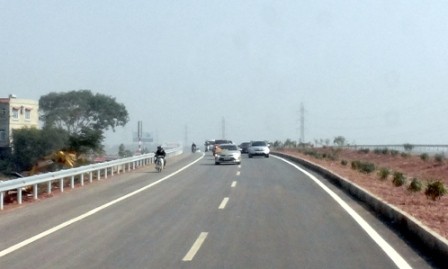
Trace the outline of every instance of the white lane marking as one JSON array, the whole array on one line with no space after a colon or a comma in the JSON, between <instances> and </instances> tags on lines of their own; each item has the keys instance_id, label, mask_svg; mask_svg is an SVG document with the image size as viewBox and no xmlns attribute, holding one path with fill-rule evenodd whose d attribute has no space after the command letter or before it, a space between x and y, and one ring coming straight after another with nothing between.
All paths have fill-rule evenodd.
<instances>
[{"instance_id":1,"label":"white lane marking","mask_svg":"<svg viewBox=\"0 0 448 269\"><path fill-rule=\"evenodd\" d=\"M192 261L194 257L198 251L208 235L208 233L206 232L202 232L196 240L190 249L185 256L184 255L183 261Z\"/></svg>"},{"instance_id":2,"label":"white lane marking","mask_svg":"<svg viewBox=\"0 0 448 269\"><path fill-rule=\"evenodd\" d=\"M237 171L236 175L239 176L240 176L240 171Z\"/></svg>"},{"instance_id":3,"label":"white lane marking","mask_svg":"<svg viewBox=\"0 0 448 269\"><path fill-rule=\"evenodd\" d=\"M194 164L203 158L204 154L200 158L169 175L168 175L161 179L134 191L114 200L107 203L91 210L77 217L71 219L54 227L49 229L23 241L5 249L0 252L0 258L19 249L23 247L47 236L70 225L97 213L104 209L109 207L126 199L131 197L152 187L159 184L186 169Z\"/></svg>"},{"instance_id":4,"label":"white lane marking","mask_svg":"<svg viewBox=\"0 0 448 269\"><path fill-rule=\"evenodd\" d=\"M377 244L394 263L401 269L410 269L412 268L397 251L378 234L367 222L336 194L310 173L291 162L277 156L273 156L291 165L306 175L310 178L326 192L346 211Z\"/></svg>"},{"instance_id":5,"label":"white lane marking","mask_svg":"<svg viewBox=\"0 0 448 269\"><path fill-rule=\"evenodd\" d=\"M236 187L237 183L237 181L233 181L231 185L232 188Z\"/></svg>"},{"instance_id":6,"label":"white lane marking","mask_svg":"<svg viewBox=\"0 0 448 269\"><path fill-rule=\"evenodd\" d=\"M225 208L227 203L228 203L229 199L229 197L225 197L222 201L219 207L219 209L223 209Z\"/></svg>"}]
</instances>

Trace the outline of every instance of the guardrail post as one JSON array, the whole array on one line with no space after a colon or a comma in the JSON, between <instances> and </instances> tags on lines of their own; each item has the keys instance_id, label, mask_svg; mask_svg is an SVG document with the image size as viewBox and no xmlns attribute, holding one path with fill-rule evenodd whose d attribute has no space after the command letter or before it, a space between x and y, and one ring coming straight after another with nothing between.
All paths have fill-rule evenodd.
<instances>
[{"instance_id":1,"label":"guardrail post","mask_svg":"<svg viewBox=\"0 0 448 269\"><path fill-rule=\"evenodd\" d=\"M34 200L37 200L38 198L38 185L36 184L34 184L33 189L33 196Z\"/></svg>"},{"instance_id":2,"label":"guardrail post","mask_svg":"<svg viewBox=\"0 0 448 269\"><path fill-rule=\"evenodd\" d=\"M84 186L84 173L82 173L81 176L81 186Z\"/></svg>"},{"instance_id":3,"label":"guardrail post","mask_svg":"<svg viewBox=\"0 0 448 269\"><path fill-rule=\"evenodd\" d=\"M47 192L49 195L52 191L52 181L48 181L47 188Z\"/></svg>"},{"instance_id":4,"label":"guardrail post","mask_svg":"<svg viewBox=\"0 0 448 269\"><path fill-rule=\"evenodd\" d=\"M63 192L64 192L64 178L61 178L60 181L60 191Z\"/></svg>"},{"instance_id":5,"label":"guardrail post","mask_svg":"<svg viewBox=\"0 0 448 269\"><path fill-rule=\"evenodd\" d=\"M89 172L89 182L92 183L93 179L93 173L91 172Z\"/></svg>"},{"instance_id":6,"label":"guardrail post","mask_svg":"<svg viewBox=\"0 0 448 269\"><path fill-rule=\"evenodd\" d=\"M4 208L4 202L5 192L0 192L0 210L3 210Z\"/></svg>"},{"instance_id":7,"label":"guardrail post","mask_svg":"<svg viewBox=\"0 0 448 269\"><path fill-rule=\"evenodd\" d=\"M118 166L112 166L111 169L111 176L115 175L114 174L114 169Z\"/></svg>"},{"instance_id":8,"label":"guardrail post","mask_svg":"<svg viewBox=\"0 0 448 269\"><path fill-rule=\"evenodd\" d=\"M101 169L97 170L97 180L100 181L101 179L101 170L99 170Z\"/></svg>"},{"instance_id":9,"label":"guardrail post","mask_svg":"<svg viewBox=\"0 0 448 269\"><path fill-rule=\"evenodd\" d=\"M17 191L17 198L18 204L22 204L22 188L18 188Z\"/></svg>"},{"instance_id":10,"label":"guardrail post","mask_svg":"<svg viewBox=\"0 0 448 269\"><path fill-rule=\"evenodd\" d=\"M105 169L105 178L106 180L108 176L108 172L106 167Z\"/></svg>"},{"instance_id":11,"label":"guardrail post","mask_svg":"<svg viewBox=\"0 0 448 269\"><path fill-rule=\"evenodd\" d=\"M74 178L76 177L72 176L71 177L71 181L70 185L73 190L74 187Z\"/></svg>"}]
</instances>

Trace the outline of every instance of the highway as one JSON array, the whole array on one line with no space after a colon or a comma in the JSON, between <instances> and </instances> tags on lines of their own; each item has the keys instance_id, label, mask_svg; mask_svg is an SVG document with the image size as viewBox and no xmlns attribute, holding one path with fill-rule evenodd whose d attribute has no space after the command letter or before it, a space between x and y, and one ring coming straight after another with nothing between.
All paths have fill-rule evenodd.
<instances>
[{"instance_id":1,"label":"highway","mask_svg":"<svg viewBox=\"0 0 448 269\"><path fill-rule=\"evenodd\" d=\"M272 155L268 158L243 158L241 165L214 165L213 157L208 153L198 152L194 154L186 153L169 161L167 169L157 174L152 166L122 174L74 189L52 198L42 200L0 213L0 268L221 268L432 268L428 262L411 248L373 215L341 191L314 174L309 174L289 163Z\"/></svg>"}]
</instances>

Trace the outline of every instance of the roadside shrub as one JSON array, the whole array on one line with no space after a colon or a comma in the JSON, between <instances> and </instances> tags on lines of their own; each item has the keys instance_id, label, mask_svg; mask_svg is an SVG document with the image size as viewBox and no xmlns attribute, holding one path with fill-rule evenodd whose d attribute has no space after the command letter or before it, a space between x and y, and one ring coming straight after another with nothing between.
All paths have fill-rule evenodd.
<instances>
[{"instance_id":1,"label":"roadside shrub","mask_svg":"<svg viewBox=\"0 0 448 269\"><path fill-rule=\"evenodd\" d=\"M445 158L444 154L436 154L434 158L437 163L442 164L445 159Z\"/></svg>"},{"instance_id":2,"label":"roadside shrub","mask_svg":"<svg viewBox=\"0 0 448 269\"><path fill-rule=\"evenodd\" d=\"M373 152L376 154L381 154L382 152L382 150L377 148L376 149L375 148Z\"/></svg>"},{"instance_id":3,"label":"roadside shrub","mask_svg":"<svg viewBox=\"0 0 448 269\"><path fill-rule=\"evenodd\" d=\"M421 160L426 161L429 159L429 155L426 153L422 153L420 156Z\"/></svg>"},{"instance_id":4,"label":"roadside shrub","mask_svg":"<svg viewBox=\"0 0 448 269\"><path fill-rule=\"evenodd\" d=\"M361 162L357 160L353 161L351 163L351 168L354 170L358 170L361 164Z\"/></svg>"},{"instance_id":5,"label":"roadside shrub","mask_svg":"<svg viewBox=\"0 0 448 269\"><path fill-rule=\"evenodd\" d=\"M406 183L406 179L404 175L402 174L404 173L398 172L396 171L395 173L394 171L392 183L394 184L394 186L398 187L404 185Z\"/></svg>"},{"instance_id":6,"label":"roadside shrub","mask_svg":"<svg viewBox=\"0 0 448 269\"><path fill-rule=\"evenodd\" d=\"M337 161L338 159L338 154L337 152L333 152L331 153L325 154L324 157L325 158L332 161Z\"/></svg>"},{"instance_id":7,"label":"roadside shrub","mask_svg":"<svg viewBox=\"0 0 448 269\"><path fill-rule=\"evenodd\" d=\"M378 172L378 174L381 180L386 180L390 174L391 173L389 169L387 168L381 168Z\"/></svg>"},{"instance_id":8,"label":"roadside shrub","mask_svg":"<svg viewBox=\"0 0 448 269\"><path fill-rule=\"evenodd\" d=\"M431 198L434 202L436 199L440 199L443 195L445 195L447 191L443 183L439 180L428 183L425 192L425 196L426 194L427 198Z\"/></svg>"},{"instance_id":9,"label":"roadside shrub","mask_svg":"<svg viewBox=\"0 0 448 269\"><path fill-rule=\"evenodd\" d=\"M391 149L390 154L395 157L396 156L400 153L399 152L398 150L392 150Z\"/></svg>"},{"instance_id":10,"label":"roadside shrub","mask_svg":"<svg viewBox=\"0 0 448 269\"><path fill-rule=\"evenodd\" d=\"M416 178L413 178L409 186L408 185L408 190L412 192L418 192L422 190L422 182Z\"/></svg>"},{"instance_id":11,"label":"roadside shrub","mask_svg":"<svg viewBox=\"0 0 448 269\"><path fill-rule=\"evenodd\" d=\"M381 150L381 152L384 156L385 155L389 154L389 149L387 148L385 148Z\"/></svg>"},{"instance_id":12,"label":"roadside shrub","mask_svg":"<svg viewBox=\"0 0 448 269\"><path fill-rule=\"evenodd\" d=\"M307 155L311 156L317 159L322 159L323 157L324 156L316 151L312 150L306 150L305 149L304 154Z\"/></svg>"},{"instance_id":13,"label":"roadside shrub","mask_svg":"<svg viewBox=\"0 0 448 269\"><path fill-rule=\"evenodd\" d=\"M368 174L374 171L375 171L376 168L374 164L369 162L353 161L352 160L351 167L352 169L357 170L362 173L364 173Z\"/></svg>"},{"instance_id":14,"label":"roadside shrub","mask_svg":"<svg viewBox=\"0 0 448 269\"><path fill-rule=\"evenodd\" d=\"M358 150L359 153L362 153L367 154L371 151L369 150L371 149L366 148Z\"/></svg>"},{"instance_id":15,"label":"roadside shrub","mask_svg":"<svg viewBox=\"0 0 448 269\"><path fill-rule=\"evenodd\" d=\"M376 168L374 164L373 163L365 162L364 162L360 168L360 170L361 172L369 174L370 173L374 171L375 171Z\"/></svg>"},{"instance_id":16,"label":"roadside shrub","mask_svg":"<svg viewBox=\"0 0 448 269\"><path fill-rule=\"evenodd\" d=\"M345 166L349 163L348 162L347 160L341 160L341 165Z\"/></svg>"},{"instance_id":17,"label":"roadside shrub","mask_svg":"<svg viewBox=\"0 0 448 269\"><path fill-rule=\"evenodd\" d=\"M410 157L410 154L405 152L402 152L401 155L401 157L406 158Z\"/></svg>"}]
</instances>

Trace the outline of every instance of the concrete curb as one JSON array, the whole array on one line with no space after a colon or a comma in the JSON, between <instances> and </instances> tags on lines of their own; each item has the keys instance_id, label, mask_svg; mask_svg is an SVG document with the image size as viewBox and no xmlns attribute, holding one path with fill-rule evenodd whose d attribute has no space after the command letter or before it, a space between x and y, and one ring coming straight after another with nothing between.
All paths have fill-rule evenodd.
<instances>
[{"instance_id":1,"label":"concrete curb","mask_svg":"<svg viewBox=\"0 0 448 269\"><path fill-rule=\"evenodd\" d=\"M394 206L389 204L368 191L331 171L312 162L282 153L278 152L272 152L270 153L305 166L307 168L320 174L337 186L365 204L375 212L379 214L382 219L392 222L394 227L398 228L400 232L406 234L409 240L417 243L430 253L428 254L437 261L446 261L448 254L448 240L443 237L416 219L400 209Z\"/></svg>"}]
</instances>

